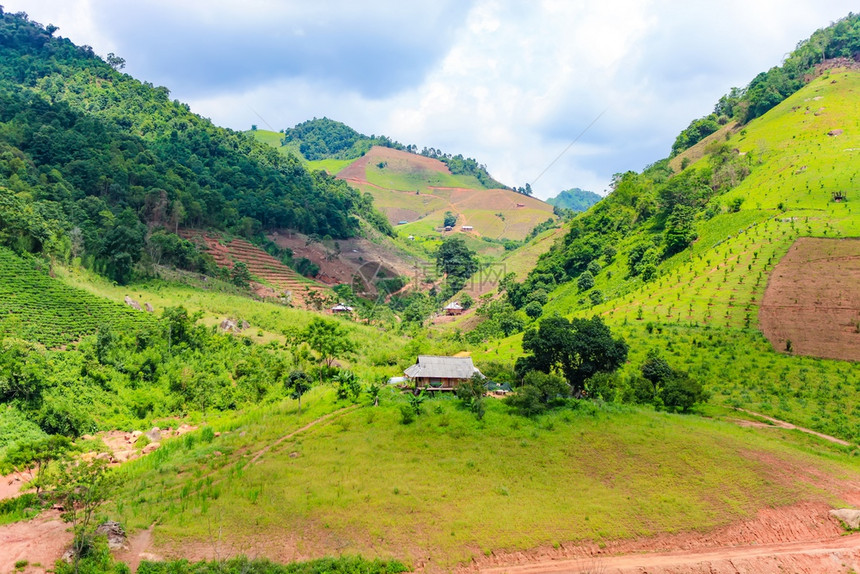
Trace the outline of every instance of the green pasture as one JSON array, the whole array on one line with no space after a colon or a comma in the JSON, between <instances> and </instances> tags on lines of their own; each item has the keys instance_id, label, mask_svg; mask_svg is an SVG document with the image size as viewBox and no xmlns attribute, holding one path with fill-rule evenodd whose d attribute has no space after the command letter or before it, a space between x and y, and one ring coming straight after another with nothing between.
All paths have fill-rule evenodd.
<instances>
[{"instance_id":1,"label":"green pasture","mask_svg":"<svg viewBox=\"0 0 860 574\"><path fill-rule=\"evenodd\" d=\"M172 440L152 455L121 467L123 489L112 512L133 530L155 524L155 541L180 549L186 543L205 542L214 530L237 547L266 552L254 546L264 537L290 540L299 552L310 556L340 554L429 561L447 569L468 560L477 553L521 549L565 542L606 542L614 539L713 528L753 515L762 506L778 506L809 499L838 504L838 496L807 475L787 473L783 467L813 467L830 476L857 478L857 460L825 444L784 431L741 428L727 422L589 403L529 420L510 413L502 401L488 400L487 415L479 422L453 398L427 400L415 422L403 425L400 407L406 405L405 397L384 392L381 407L359 406L281 442L254 461L259 450L322 415L352 405L333 401L333 392L320 387L304 400L305 409L300 416L293 400L257 409L239 417L210 422L222 436L205 441L194 436Z\"/></svg>"}]
</instances>

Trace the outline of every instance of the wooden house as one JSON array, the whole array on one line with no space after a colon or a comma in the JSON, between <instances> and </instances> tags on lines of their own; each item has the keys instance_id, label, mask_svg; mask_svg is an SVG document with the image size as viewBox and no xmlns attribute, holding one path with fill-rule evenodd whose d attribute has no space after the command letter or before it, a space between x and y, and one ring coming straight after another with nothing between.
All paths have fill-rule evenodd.
<instances>
[{"instance_id":1,"label":"wooden house","mask_svg":"<svg viewBox=\"0 0 860 574\"><path fill-rule=\"evenodd\" d=\"M405 374L416 390L441 391L453 391L462 383L468 380L475 374L482 374L474 365L470 357L426 356L418 356L417 362L405 370Z\"/></svg>"},{"instance_id":2,"label":"wooden house","mask_svg":"<svg viewBox=\"0 0 860 574\"><path fill-rule=\"evenodd\" d=\"M455 301L445 306L443 310L446 316L457 316L462 314L465 310L459 302Z\"/></svg>"}]
</instances>

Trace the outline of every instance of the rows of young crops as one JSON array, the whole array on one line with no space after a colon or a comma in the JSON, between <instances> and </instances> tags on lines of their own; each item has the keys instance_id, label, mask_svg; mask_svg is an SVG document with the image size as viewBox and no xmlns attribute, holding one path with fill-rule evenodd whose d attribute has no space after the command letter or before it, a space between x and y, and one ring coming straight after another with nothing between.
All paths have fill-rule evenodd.
<instances>
[{"instance_id":1,"label":"rows of young crops","mask_svg":"<svg viewBox=\"0 0 860 574\"><path fill-rule=\"evenodd\" d=\"M100 325L107 324L122 328L143 324L153 319L148 313L135 310L122 304L102 299L85 291L67 285L47 275L47 264L38 259L24 260L5 248L0 248L0 321L3 325L3 330L16 336L41 343L50 348L58 347L77 340L96 331Z\"/></svg>"}]
</instances>

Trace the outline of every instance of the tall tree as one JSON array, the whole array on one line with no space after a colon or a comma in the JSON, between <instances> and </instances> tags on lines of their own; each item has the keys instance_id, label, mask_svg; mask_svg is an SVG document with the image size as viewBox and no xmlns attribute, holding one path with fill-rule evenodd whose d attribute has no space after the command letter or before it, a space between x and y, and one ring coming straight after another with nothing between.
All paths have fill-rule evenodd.
<instances>
[{"instance_id":1,"label":"tall tree","mask_svg":"<svg viewBox=\"0 0 860 574\"><path fill-rule=\"evenodd\" d=\"M437 251L436 260L437 269L447 276L449 287L452 293L460 290L465 285L465 281L477 271L478 265L475 252L470 249L462 238L453 237L445 240Z\"/></svg>"},{"instance_id":2,"label":"tall tree","mask_svg":"<svg viewBox=\"0 0 860 574\"><path fill-rule=\"evenodd\" d=\"M628 346L622 337L613 340L611 331L598 315L589 319L575 318L569 321L557 314L541 321L538 329L529 329L524 335L522 345L524 351L530 354L520 358L517 362L517 369L521 376L532 369L547 373L556 371L561 373L571 386L574 393L582 391L588 378L599 372L614 372L627 360Z\"/></svg>"}]
</instances>

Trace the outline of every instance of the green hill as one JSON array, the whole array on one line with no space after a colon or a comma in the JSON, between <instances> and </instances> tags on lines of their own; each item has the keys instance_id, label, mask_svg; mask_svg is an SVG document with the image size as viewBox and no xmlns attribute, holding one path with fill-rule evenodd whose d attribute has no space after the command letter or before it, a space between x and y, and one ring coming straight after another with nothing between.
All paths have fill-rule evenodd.
<instances>
[{"instance_id":1,"label":"green hill","mask_svg":"<svg viewBox=\"0 0 860 574\"><path fill-rule=\"evenodd\" d=\"M555 207L569 209L575 212L584 212L603 198L598 194L578 188L573 188L561 192L555 197L547 199L546 202Z\"/></svg>"},{"instance_id":2,"label":"green hill","mask_svg":"<svg viewBox=\"0 0 860 574\"><path fill-rule=\"evenodd\" d=\"M345 124L326 118L314 118L284 131L280 143L285 149L298 151L300 156L307 160L316 168L324 169L325 163L314 163L329 160L354 160L360 158L374 146L378 146L411 153L443 162L452 174L470 176L477 180L479 186L487 189L507 187L490 177L485 166L480 164L474 159L465 157L460 154L454 155L432 148L423 148L419 153L417 145L412 144L406 145L381 135L365 136Z\"/></svg>"},{"instance_id":3,"label":"green hill","mask_svg":"<svg viewBox=\"0 0 860 574\"><path fill-rule=\"evenodd\" d=\"M836 540L844 531L826 511L857 502L860 383L852 353L860 347L860 254L857 176L860 141L860 71L831 62L762 114L738 115L675 156L635 173L618 174L610 195L561 226L547 203L487 183L476 173L393 144L358 149L370 139L330 120L313 120L282 136L256 130L253 138L214 127L157 89L135 81L21 16L4 15L0 32L0 283L0 456L45 434L78 437L79 469L95 456L116 460L116 489L97 515L119 520L132 536L134 552L170 558L225 557L240 553L282 561L333 555L406 560L412 569L433 572L521 563L533 555L594 557L659 549L751 545ZM484 255L476 280L492 283L492 289L474 289L476 314L428 329L424 320L439 302L426 293L439 287L415 268L414 291L375 301L356 300L354 287L363 277L333 288L354 311L325 316L332 301L317 300L318 312L296 309L277 299L259 300L234 277L213 278L212 261L175 236L182 224L215 227L254 237L295 220L309 234L290 239L333 258L348 250L362 266L379 267L386 249L359 251L346 238L373 222L375 205L398 225L392 237L367 236L387 248L391 240L427 258L441 239L455 234ZM386 383L421 356L465 354L500 388L485 398L483 381L472 380L456 393L431 390L416 395ZM131 430L190 425L198 429L151 444ZM539 373L542 369L583 374L583 392L573 396L568 380ZM330 164L338 176L307 170L291 149ZM605 320L587 322L574 338L560 331L561 317ZM154 315L133 311L119 303L127 295L156 306ZM755 414L762 413L838 437L816 436ZM842 358L816 357L809 337L817 340ZM367 274L400 290L404 278ZM231 250L207 234L211 247L228 258ZM457 219L453 230L443 230L447 211ZM553 329L535 345L537 326ZM523 361L523 339L536 351Z\"/></svg>"},{"instance_id":4,"label":"green hill","mask_svg":"<svg viewBox=\"0 0 860 574\"><path fill-rule=\"evenodd\" d=\"M346 185L322 173L307 171L295 157L278 154L270 147L190 113L188 105L169 99L169 89L140 82L120 71L121 61L113 61L116 69L96 56L89 47L79 47L19 14L0 14L0 147L0 218L11 232L3 233L3 243L17 250L41 251L68 260L70 255L119 282L129 282L137 262L175 265L190 270L214 273L210 262L174 235L180 227L203 227L229 231L251 238L270 228L292 228L305 233L344 239L359 234L359 217L374 221L373 207ZM14 216L21 208L33 211L36 220Z\"/></svg>"},{"instance_id":5,"label":"green hill","mask_svg":"<svg viewBox=\"0 0 860 574\"><path fill-rule=\"evenodd\" d=\"M768 341L760 331L762 301L775 273L802 273L804 282L828 284L828 275L845 276L844 290L834 297L856 316L860 311L856 280L850 280L860 258L855 240L844 244L847 251L813 273L812 267L780 268L780 261L800 237L817 237L834 241L860 236L860 215L856 204L860 114L860 72L836 68L823 73L761 117L737 127L709 145L702 157L676 175L661 161L641 174L627 173L619 177L611 194L588 212L573 220L563 242L544 256L525 283L508 287L508 298L521 307L538 288L550 292L542 313L578 316L600 315L626 336L633 354L613 398L631 392L647 350L653 349L706 385L716 403L749 408L853 440L860 440L860 426L849 413L860 406L860 394L851 363L798 356L804 350L789 343L784 336ZM859 360L850 350L858 348L860 336L849 319L824 311L832 303L818 300L806 304L819 307L818 324L806 324L804 332L815 333L846 360ZM520 354L518 337L489 354L479 351L478 356L512 361ZM770 321L789 320L804 303L793 296ZM847 201L833 201L838 193L847 195ZM778 324L768 332L781 332Z\"/></svg>"},{"instance_id":6,"label":"green hill","mask_svg":"<svg viewBox=\"0 0 860 574\"><path fill-rule=\"evenodd\" d=\"M462 235L470 247L487 258L496 259L506 251L505 240L510 250L516 246L513 242L522 241L536 226L554 218L550 205L509 189L492 179L476 161L426 150L419 154L414 146L406 146L382 137L365 137L341 123L323 118L306 122L286 131L277 149L287 154L298 151L303 157L315 159L306 162L308 168L328 171L374 199L373 203L396 229L401 245L422 258L431 257L445 235L444 226L445 215L449 211L455 218L457 232L463 225L472 227L472 232ZM258 140L276 146L277 139L273 131L251 130Z\"/></svg>"}]
</instances>

